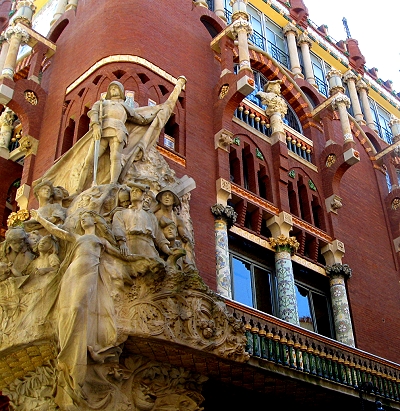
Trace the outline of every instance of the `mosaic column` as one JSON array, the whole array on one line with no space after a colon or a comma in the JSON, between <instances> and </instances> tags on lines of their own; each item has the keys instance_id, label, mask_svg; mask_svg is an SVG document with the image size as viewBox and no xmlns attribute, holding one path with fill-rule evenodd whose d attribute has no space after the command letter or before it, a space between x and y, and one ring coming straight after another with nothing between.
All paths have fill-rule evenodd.
<instances>
[{"instance_id":1,"label":"mosaic column","mask_svg":"<svg viewBox=\"0 0 400 411\"><path fill-rule=\"evenodd\" d=\"M305 74L306 79L309 83L315 87L316 87L316 84L313 71L311 59L310 50L312 43L311 39L304 33L303 33L299 36L298 43L300 46L302 54Z\"/></svg>"},{"instance_id":2,"label":"mosaic column","mask_svg":"<svg viewBox=\"0 0 400 411\"><path fill-rule=\"evenodd\" d=\"M299 245L295 237L288 237L281 235L276 238L270 238L269 240L271 245L275 250L275 264L278 294L279 317L288 322L295 325L300 325L298 312L293 270L291 256L297 249Z\"/></svg>"},{"instance_id":3,"label":"mosaic column","mask_svg":"<svg viewBox=\"0 0 400 411\"><path fill-rule=\"evenodd\" d=\"M356 120L359 124L365 124L364 117L362 113L361 107L356 87L356 82L358 77L350 70L344 74L343 79L347 84L349 92L351 103L353 108L354 116Z\"/></svg>"},{"instance_id":4,"label":"mosaic column","mask_svg":"<svg viewBox=\"0 0 400 411\"><path fill-rule=\"evenodd\" d=\"M297 28L291 23L288 23L283 29L284 34L287 39L289 55L292 73L294 74L294 78L304 78L303 73L302 75L301 68L297 49L296 38L298 32Z\"/></svg>"},{"instance_id":5,"label":"mosaic column","mask_svg":"<svg viewBox=\"0 0 400 411\"><path fill-rule=\"evenodd\" d=\"M232 282L230 266L228 240L228 229L236 222L237 214L231 206L225 206L221 204L216 204L210 208L215 218L215 226L216 254L216 267L217 287L217 291L221 296L232 299L232 290L231 286Z\"/></svg>"},{"instance_id":6,"label":"mosaic column","mask_svg":"<svg viewBox=\"0 0 400 411\"><path fill-rule=\"evenodd\" d=\"M351 130L350 122L348 116L347 108L350 107L350 99L345 95L340 92L336 94L332 100L332 107L334 110L338 110L339 114L340 121L345 143L354 141Z\"/></svg>"},{"instance_id":7,"label":"mosaic column","mask_svg":"<svg viewBox=\"0 0 400 411\"><path fill-rule=\"evenodd\" d=\"M346 264L335 263L335 264L326 267L326 272L330 279L330 288L332 305L336 335L336 339L342 343L354 347L355 345L354 337L346 289L345 280L351 277L352 269Z\"/></svg>"},{"instance_id":8,"label":"mosaic column","mask_svg":"<svg viewBox=\"0 0 400 411\"><path fill-rule=\"evenodd\" d=\"M13 26L9 26L5 32L5 35L9 43L9 46L7 54L1 74L8 77L12 79L14 75L16 65L17 57L20 45L27 43L29 39L29 35L26 31L19 27Z\"/></svg>"},{"instance_id":9,"label":"mosaic column","mask_svg":"<svg viewBox=\"0 0 400 411\"><path fill-rule=\"evenodd\" d=\"M368 98L368 86L363 80L359 80L356 84L356 87L359 92L360 97L363 107L365 119L368 127L374 130L376 130L376 128L370 106Z\"/></svg>"},{"instance_id":10,"label":"mosaic column","mask_svg":"<svg viewBox=\"0 0 400 411\"><path fill-rule=\"evenodd\" d=\"M269 239L270 244L275 252L275 264L278 293L279 318L295 325L300 325L297 306L297 302L291 256L297 249L300 246L295 237L289 237L289 233L292 229L293 224L292 217L289 213L281 212L280 214L267 220L267 225L273 237Z\"/></svg>"}]
</instances>

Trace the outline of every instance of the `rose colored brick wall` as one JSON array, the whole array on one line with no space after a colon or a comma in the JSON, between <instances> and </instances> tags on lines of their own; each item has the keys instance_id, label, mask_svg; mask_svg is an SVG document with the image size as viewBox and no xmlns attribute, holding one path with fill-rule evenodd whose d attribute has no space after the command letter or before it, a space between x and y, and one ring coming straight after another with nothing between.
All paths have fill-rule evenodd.
<instances>
[{"instance_id":1,"label":"rose colored brick wall","mask_svg":"<svg viewBox=\"0 0 400 411\"><path fill-rule=\"evenodd\" d=\"M210 208L216 201L215 182L220 175L217 164L225 177L229 168L222 152L218 161L214 145L213 112L213 90L219 79L220 67L210 48L211 37L200 21L201 13L208 13L204 8L194 7L191 1L158 2L155 8L153 2L120 2L116 8L115 3L105 0L88 0L80 3L76 16L70 12L66 14L71 21L57 41L57 52L52 59L50 68L44 72L42 85L48 93L40 137L39 151L35 162L34 179L38 178L52 163L56 157L56 148L60 133L65 89L97 61L110 55L128 54L141 56L175 77L184 74L188 80L185 94L186 128L186 169L168 160L179 176L186 174L196 179L197 187L192 193L191 212L195 233L197 263L204 280L215 290L215 266L214 223ZM343 206L328 224L329 234L345 243L346 251L344 262L350 264L355 274L348 284L350 301L358 347L398 362L398 328L400 323L399 296L399 269L392 248L383 206L377 184L385 185L384 177L375 171L363 147L357 142L361 155L361 162L346 172L342 180L338 194L343 198ZM284 146L266 147L265 143L260 143L260 148L270 166L271 175L276 179L273 185L275 202L281 209L288 210L288 201L285 186L287 172L294 162L287 160ZM316 139L315 146L317 162L321 171L325 158L318 159L328 138L341 141L340 121L324 120L326 138L314 128L305 132ZM320 174L311 173L316 186L322 190L324 183ZM227 125L233 131L235 126Z\"/></svg>"}]
</instances>

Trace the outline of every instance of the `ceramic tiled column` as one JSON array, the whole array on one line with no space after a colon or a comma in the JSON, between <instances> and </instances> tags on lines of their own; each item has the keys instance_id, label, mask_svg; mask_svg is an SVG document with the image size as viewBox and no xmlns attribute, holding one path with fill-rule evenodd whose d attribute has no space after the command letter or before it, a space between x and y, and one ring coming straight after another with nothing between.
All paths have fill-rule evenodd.
<instances>
[{"instance_id":1,"label":"ceramic tiled column","mask_svg":"<svg viewBox=\"0 0 400 411\"><path fill-rule=\"evenodd\" d=\"M303 33L299 36L298 41L298 43L300 46L302 54L304 66L305 76L307 81L311 84L316 87L316 84L313 71L311 59L310 50L312 43L311 39L304 33Z\"/></svg>"},{"instance_id":2,"label":"ceramic tiled column","mask_svg":"<svg viewBox=\"0 0 400 411\"><path fill-rule=\"evenodd\" d=\"M360 124L365 124L364 117L362 113L361 107L356 87L356 82L359 78L350 70L343 75L344 82L346 82L348 89L353 110L356 121Z\"/></svg>"},{"instance_id":3,"label":"ceramic tiled column","mask_svg":"<svg viewBox=\"0 0 400 411\"><path fill-rule=\"evenodd\" d=\"M304 78L303 73L302 75L301 68L297 48L296 39L298 32L297 28L291 23L289 23L282 29L287 39L288 48L292 73L294 74L294 78Z\"/></svg>"},{"instance_id":4,"label":"ceramic tiled column","mask_svg":"<svg viewBox=\"0 0 400 411\"><path fill-rule=\"evenodd\" d=\"M216 251L216 265L217 287L217 291L221 296L232 299L232 290L231 286L232 282L229 257L228 236L228 230L231 225L233 225L236 220L237 215L233 208L229 206L225 206L221 204L216 204L210 208L215 218L215 223L214 227L215 231Z\"/></svg>"},{"instance_id":5,"label":"ceramic tiled column","mask_svg":"<svg viewBox=\"0 0 400 411\"><path fill-rule=\"evenodd\" d=\"M363 109L366 122L368 127L374 130L376 130L376 126L375 125L374 120L371 109L369 104L368 95L368 86L363 80L359 80L356 84L356 87L359 92L361 102L362 102Z\"/></svg>"},{"instance_id":6,"label":"ceramic tiled column","mask_svg":"<svg viewBox=\"0 0 400 411\"><path fill-rule=\"evenodd\" d=\"M270 230L273 237L268 240L275 251L275 266L278 294L279 318L295 325L300 325L297 304L296 294L291 256L297 249L299 245L295 237L289 237L288 234L292 227L292 219L291 215L285 212L281 212L278 216L273 217L267 221L267 225Z\"/></svg>"},{"instance_id":7,"label":"ceramic tiled column","mask_svg":"<svg viewBox=\"0 0 400 411\"><path fill-rule=\"evenodd\" d=\"M350 346L355 346L354 336L350 313L350 311L346 289L345 280L351 277L352 272L350 268L347 264L342 264L341 261L345 251L343 242L336 240L322 248L321 252L324 257L327 264L326 268L326 272L330 279L330 290L335 329L336 335L336 339L341 342Z\"/></svg>"}]
</instances>

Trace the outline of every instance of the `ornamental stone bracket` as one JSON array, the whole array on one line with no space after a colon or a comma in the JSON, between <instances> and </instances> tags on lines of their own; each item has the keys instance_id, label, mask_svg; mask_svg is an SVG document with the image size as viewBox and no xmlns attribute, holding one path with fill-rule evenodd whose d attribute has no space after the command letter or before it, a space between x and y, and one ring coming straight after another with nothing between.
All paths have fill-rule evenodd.
<instances>
[{"instance_id":1,"label":"ornamental stone bracket","mask_svg":"<svg viewBox=\"0 0 400 411\"><path fill-rule=\"evenodd\" d=\"M30 155L36 155L38 149L39 141L33 137L28 135L22 137L19 141L20 145L20 149L24 152L25 157L29 156Z\"/></svg>"},{"instance_id":2,"label":"ornamental stone bracket","mask_svg":"<svg viewBox=\"0 0 400 411\"><path fill-rule=\"evenodd\" d=\"M31 188L28 184L23 184L17 190L15 199L17 202L20 209L23 210L28 208L28 205Z\"/></svg>"},{"instance_id":3,"label":"ornamental stone bracket","mask_svg":"<svg viewBox=\"0 0 400 411\"><path fill-rule=\"evenodd\" d=\"M395 251L398 252L400 252L400 237L398 237L393 241L394 243Z\"/></svg>"},{"instance_id":4,"label":"ornamental stone bracket","mask_svg":"<svg viewBox=\"0 0 400 411\"><path fill-rule=\"evenodd\" d=\"M344 161L351 166L359 162L360 160L360 155L358 151L352 148L349 149L343 153L344 157Z\"/></svg>"},{"instance_id":5,"label":"ornamental stone bracket","mask_svg":"<svg viewBox=\"0 0 400 411\"><path fill-rule=\"evenodd\" d=\"M217 202L217 204L220 204L224 206L227 206L227 202L231 197L231 182L222 178L219 178L216 182Z\"/></svg>"},{"instance_id":6,"label":"ornamental stone bracket","mask_svg":"<svg viewBox=\"0 0 400 411\"><path fill-rule=\"evenodd\" d=\"M230 149L230 145L232 144L233 138L233 133L225 129L221 129L218 133L216 133L214 137L215 139L215 149L219 148L229 153Z\"/></svg>"},{"instance_id":7,"label":"ornamental stone bracket","mask_svg":"<svg viewBox=\"0 0 400 411\"><path fill-rule=\"evenodd\" d=\"M289 213L282 211L278 216L274 216L267 220L266 224L272 235L272 236L276 238L282 235L289 238L289 233L293 227L293 221L292 217Z\"/></svg>"},{"instance_id":8,"label":"ornamental stone bracket","mask_svg":"<svg viewBox=\"0 0 400 411\"><path fill-rule=\"evenodd\" d=\"M341 264L342 259L345 253L345 248L344 243L338 240L335 240L321 248L321 253L325 260L327 266L332 266L336 264Z\"/></svg>"},{"instance_id":9,"label":"ornamental stone bracket","mask_svg":"<svg viewBox=\"0 0 400 411\"><path fill-rule=\"evenodd\" d=\"M342 198L335 194L332 194L331 196L325 199L325 203L327 212L331 212L335 214L338 214L338 210L343 206L342 202Z\"/></svg>"}]
</instances>

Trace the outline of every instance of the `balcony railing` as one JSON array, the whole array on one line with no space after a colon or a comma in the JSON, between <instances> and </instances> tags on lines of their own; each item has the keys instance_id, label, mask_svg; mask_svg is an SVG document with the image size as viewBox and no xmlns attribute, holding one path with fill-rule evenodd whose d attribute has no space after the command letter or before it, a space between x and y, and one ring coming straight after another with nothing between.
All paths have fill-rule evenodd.
<instances>
[{"instance_id":1,"label":"balcony railing","mask_svg":"<svg viewBox=\"0 0 400 411\"><path fill-rule=\"evenodd\" d=\"M256 130L268 137L271 135L271 130L269 126L269 119L247 105L241 103L234 113L234 116Z\"/></svg>"},{"instance_id":2,"label":"balcony railing","mask_svg":"<svg viewBox=\"0 0 400 411\"><path fill-rule=\"evenodd\" d=\"M324 95L326 97L330 96L329 95L328 85L327 85L326 81L322 80L316 76L315 77L315 81L318 89L320 93Z\"/></svg>"},{"instance_id":3,"label":"balcony railing","mask_svg":"<svg viewBox=\"0 0 400 411\"><path fill-rule=\"evenodd\" d=\"M285 129L287 146L290 151L299 156L308 162L312 163L311 157L313 145L312 146L312 141L308 141L305 137L286 128Z\"/></svg>"},{"instance_id":4,"label":"balcony railing","mask_svg":"<svg viewBox=\"0 0 400 411\"><path fill-rule=\"evenodd\" d=\"M295 370L300 374L309 375L335 383L347 386L356 390L364 384L370 383L378 389L377 395L400 403L400 366L360 350L353 348L317 334L285 322L270 315L261 313L248 307L244 307L233 301L227 300L226 304L238 319L242 319L245 326L247 339L247 351L253 357Z\"/></svg>"},{"instance_id":5,"label":"balcony railing","mask_svg":"<svg viewBox=\"0 0 400 411\"><path fill-rule=\"evenodd\" d=\"M382 139L390 145L393 141L393 136L391 130L389 130L381 126L379 123L375 122L374 123L375 125L379 135L381 138Z\"/></svg>"}]
</instances>

